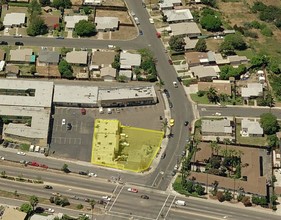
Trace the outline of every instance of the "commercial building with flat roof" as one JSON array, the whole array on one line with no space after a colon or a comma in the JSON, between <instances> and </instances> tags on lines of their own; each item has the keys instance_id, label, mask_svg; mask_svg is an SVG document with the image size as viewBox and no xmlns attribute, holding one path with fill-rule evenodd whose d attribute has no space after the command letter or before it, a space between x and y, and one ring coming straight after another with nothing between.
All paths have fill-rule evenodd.
<instances>
[{"instance_id":1,"label":"commercial building with flat roof","mask_svg":"<svg viewBox=\"0 0 281 220\"><path fill-rule=\"evenodd\" d=\"M18 80L14 80L2 79L0 82L0 115L5 116L17 116L21 118L31 118L31 122L30 126L25 124L13 123L8 124L4 129L4 136L32 143L47 146L47 141L49 129L49 123L51 110L53 91L53 82L34 81Z\"/></svg>"},{"instance_id":2,"label":"commercial building with flat roof","mask_svg":"<svg viewBox=\"0 0 281 220\"><path fill-rule=\"evenodd\" d=\"M53 101L54 105L67 106L74 106L93 107L97 107L98 93L98 87L90 86L80 86L60 85L55 85L54 90L54 96Z\"/></svg>"},{"instance_id":3,"label":"commercial building with flat roof","mask_svg":"<svg viewBox=\"0 0 281 220\"><path fill-rule=\"evenodd\" d=\"M5 207L2 217L0 219L3 220L24 220L27 214L24 212L22 212L18 210L15 208L13 208L8 206L6 207Z\"/></svg>"}]
</instances>

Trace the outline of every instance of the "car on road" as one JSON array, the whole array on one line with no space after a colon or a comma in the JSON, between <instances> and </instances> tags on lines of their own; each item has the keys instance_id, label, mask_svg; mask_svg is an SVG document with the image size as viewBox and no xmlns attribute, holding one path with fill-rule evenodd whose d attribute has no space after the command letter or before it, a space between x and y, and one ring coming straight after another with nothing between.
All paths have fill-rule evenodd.
<instances>
[{"instance_id":1,"label":"car on road","mask_svg":"<svg viewBox=\"0 0 281 220\"><path fill-rule=\"evenodd\" d=\"M52 195L59 197L63 196L59 193L57 192L53 192L55 193L52 193Z\"/></svg>"},{"instance_id":2,"label":"car on road","mask_svg":"<svg viewBox=\"0 0 281 220\"><path fill-rule=\"evenodd\" d=\"M79 171L79 175L88 175L88 173L84 171Z\"/></svg>"},{"instance_id":3,"label":"car on road","mask_svg":"<svg viewBox=\"0 0 281 220\"><path fill-rule=\"evenodd\" d=\"M168 99L169 108L173 108L173 105L171 101L169 100Z\"/></svg>"},{"instance_id":4,"label":"car on road","mask_svg":"<svg viewBox=\"0 0 281 220\"><path fill-rule=\"evenodd\" d=\"M173 62L170 58L168 61L170 65L173 65Z\"/></svg>"},{"instance_id":5,"label":"car on road","mask_svg":"<svg viewBox=\"0 0 281 220\"><path fill-rule=\"evenodd\" d=\"M170 127L174 126L175 120L171 118L169 122Z\"/></svg>"},{"instance_id":6,"label":"car on road","mask_svg":"<svg viewBox=\"0 0 281 220\"><path fill-rule=\"evenodd\" d=\"M80 110L82 115L86 115L86 110L87 109L83 108Z\"/></svg>"},{"instance_id":7,"label":"car on road","mask_svg":"<svg viewBox=\"0 0 281 220\"><path fill-rule=\"evenodd\" d=\"M175 176L177 172L176 170L173 170L171 173L172 176Z\"/></svg>"},{"instance_id":8,"label":"car on road","mask_svg":"<svg viewBox=\"0 0 281 220\"><path fill-rule=\"evenodd\" d=\"M141 30L139 30L139 34L142 35L143 35L143 31Z\"/></svg>"},{"instance_id":9,"label":"car on road","mask_svg":"<svg viewBox=\"0 0 281 220\"><path fill-rule=\"evenodd\" d=\"M154 22L153 18L149 18L149 22L152 24L154 24Z\"/></svg>"},{"instance_id":10,"label":"car on road","mask_svg":"<svg viewBox=\"0 0 281 220\"><path fill-rule=\"evenodd\" d=\"M22 35L20 34L14 34L14 36L12 37L17 38L22 38Z\"/></svg>"},{"instance_id":11,"label":"car on road","mask_svg":"<svg viewBox=\"0 0 281 220\"><path fill-rule=\"evenodd\" d=\"M111 197L107 196L102 196L102 200L107 201L111 201Z\"/></svg>"},{"instance_id":12,"label":"car on road","mask_svg":"<svg viewBox=\"0 0 281 220\"><path fill-rule=\"evenodd\" d=\"M162 91L166 94L167 98L170 98L170 95L168 90L166 89L165 89Z\"/></svg>"},{"instance_id":13,"label":"car on road","mask_svg":"<svg viewBox=\"0 0 281 220\"><path fill-rule=\"evenodd\" d=\"M149 199L149 196L145 195L141 195L141 198L144 199Z\"/></svg>"},{"instance_id":14,"label":"car on road","mask_svg":"<svg viewBox=\"0 0 281 220\"><path fill-rule=\"evenodd\" d=\"M64 37L63 36L60 36L56 37L56 39L64 39Z\"/></svg>"},{"instance_id":15,"label":"car on road","mask_svg":"<svg viewBox=\"0 0 281 220\"><path fill-rule=\"evenodd\" d=\"M173 86L176 88L178 88L178 83L175 81L173 81Z\"/></svg>"},{"instance_id":16,"label":"car on road","mask_svg":"<svg viewBox=\"0 0 281 220\"><path fill-rule=\"evenodd\" d=\"M183 157L186 156L186 151L184 149L181 154Z\"/></svg>"},{"instance_id":17,"label":"car on road","mask_svg":"<svg viewBox=\"0 0 281 220\"><path fill-rule=\"evenodd\" d=\"M178 170L179 166L176 164L174 168L174 170Z\"/></svg>"},{"instance_id":18,"label":"car on road","mask_svg":"<svg viewBox=\"0 0 281 220\"><path fill-rule=\"evenodd\" d=\"M184 126L186 126L190 123L187 121L186 121L184 122Z\"/></svg>"},{"instance_id":19,"label":"car on road","mask_svg":"<svg viewBox=\"0 0 281 220\"><path fill-rule=\"evenodd\" d=\"M34 161L29 163L31 164L29 165L39 167L40 164Z\"/></svg>"},{"instance_id":20,"label":"car on road","mask_svg":"<svg viewBox=\"0 0 281 220\"><path fill-rule=\"evenodd\" d=\"M88 173L88 176L91 177L97 177L97 174L96 174L92 172Z\"/></svg>"},{"instance_id":21,"label":"car on road","mask_svg":"<svg viewBox=\"0 0 281 220\"><path fill-rule=\"evenodd\" d=\"M80 198L75 195L71 197L72 199L79 200L79 199Z\"/></svg>"},{"instance_id":22,"label":"car on road","mask_svg":"<svg viewBox=\"0 0 281 220\"><path fill-rule=\"evenodd\" d=\"M217 116L221 116L221 113L217 112L214 114Z\"/></svg>"},{"instance_id":23,"label":"car on road","mask_svg":"<svg viewBox=\"0 0 281 220\"><path fill-rule=\"evenodd\" d=\"M47 189L53 189L53 187L49 185L45 185L44 188Z\"/></svg>"},{"instance_id":24,"label":"car on road","mask_svg":"<svg viewBox=\"0 0 281 220\"><path fill-rule=\"evenodd\" d=\"M4 41L0 41L0 45L8 45L8 42Z\"/></svg>"},{"instance_id":25,"label":"car on road","mask_svg":"<svg viewBox=\"0 0 281 220\"><path fill-rule=\"evenodd\" d=\"M46 168L47 170L48 166L44 164L40 164L40 167L45 168Z\"/></svg>"},{"instance_id":26,"label":"car on road","mask_svg":"<svg viewBox=\"0 0 281 220\"><path fill-rule=\"evenodd\" d=\"M27 164L29 163L25 160L20 160L20 164Z\"/></svg>"},{"instance_id":27,"label":"car on road","mask_svg":"<svg viewBox=\"0 0 281 220\"><path fill-rule=\"evenodd\" d=\"M128 188L127 191L129 192L138 193L138 190L134 188Z\"/></svg>"},{"instance_id":28,"label":"car on road","mask_svg":"<svg viewBox=\"0 0 281 220\"><path fill-rule=\"evenodd\" d=\"M66 123L66 119L62 119L62 125L65 125Z\"/></svg>"},{"instance_id":29,"label":"car on road","mask_svg":"<svg viewBox=\"0 0 281 220\"><path fill-rule=\"evenodd\" d=\"M67 130L71 130L72 128L72 127L71 123L68 123L67 126Z\"/></svg>"},{"instance_id":30,"label":"car on road","mask_svg":"<svg viewBox=\"0 0 281 220\"><path fill-rule=\"evenodd\" d=\"M54 209L50 208L46 209L46 211L50 213L54 213L56 211Z\"/></svg>"},{"instance_id":31,"label":"car on road","mask_svg":"<svg viewBox=\"0 0 281 220\"><path fill-rule=\"evenodd\" d=\"M108 45L108 49L115 49L117 47L113 45Z\"/></svg>"},{"instance_id":32,"label":"car on road","mask_svg":"<svg viewBox=\"0 0 281 220\"><path fill-rule=\"evenodd\" d=\"M22 42L17 42L19 41L15 42L15 45L19 46L23 46L25 44Z\"/></svg>"},{"instance_id":33,"label":"car on road","mask_svg":"<svg viewBox=\"0 0 281 220\"><path fill-rule=\"evenodd\" d=\"M162 159L164 159L166 156L166 151L162 153L161 158Z\"/></svg>"},{"instance_id":34,"label":"car on road","mask_svg":"<svg viewBox=\"0 0 281 220\"><path fill-rule=\"evenodd\" d=\"M19 155L25 156L27 154L21 151L20 151L16 153Z\"/></svg>"}]
</instances>

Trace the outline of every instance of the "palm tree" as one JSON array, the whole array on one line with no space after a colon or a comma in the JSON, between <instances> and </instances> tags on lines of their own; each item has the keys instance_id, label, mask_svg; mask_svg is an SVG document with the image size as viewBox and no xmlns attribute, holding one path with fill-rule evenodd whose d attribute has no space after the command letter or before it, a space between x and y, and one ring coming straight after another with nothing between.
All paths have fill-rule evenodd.
<instances>
[{"instance_id":1,"label":"palm tree","mask_svg":"<svg viewBox=\"0 0 281 220\"><path fill-rule=\"evenodd\" d=\"M89 203L91 207L92 216L92 220L93 220L93 211L96 204L96 202L93 198L92 201L91 199Z\"/></svg>"},{"instance_id":2,"label":"palm tree","mask_svg":"<svg viewBox=\"0 0 281 220\"><path fill-rule=\"evenodd\" d=\"M213 103L217 103L219 100L219 99L216 89L212 87L211 86L207 93L207 97L209 101L209 102Z\"/></svg>"}]
</instances>

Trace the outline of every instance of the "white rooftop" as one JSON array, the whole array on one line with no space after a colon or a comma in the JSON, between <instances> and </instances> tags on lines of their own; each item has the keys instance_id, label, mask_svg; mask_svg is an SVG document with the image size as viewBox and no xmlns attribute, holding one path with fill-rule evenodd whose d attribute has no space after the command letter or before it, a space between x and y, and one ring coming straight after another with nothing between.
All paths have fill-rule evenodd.
<instances>
[{"instance_id":1,"label":"white rooftop","mask_svg":"<svg viewBox=\"0 0 281 220\"><path fill-rule=\"evenodd\" d=\"M169 8L174 6L174 4L178 4L178 5L182 4L181 0L163 0L161 4L160 2L159 5L161 9L166 8L168 8L169 6Z\"/></svg>"},{"instance_id":2,"label":"white rooftop","mask_svg":"<svg viewBox=\"0 0 281 220\"><path fill-rule=\"evenodd\" d=\"M178 10L170 10L164 11L164 15L168 16L167 17L167 22L173 22L180 21L193 20L193 17L189 9L182 9Z\"/></svg>"},{"instance_id":3,"label":"white rooftop","mask_svg":"<svg viewBox=\"0 0 281 220\"><path fill-rule=\"evenodd\" d=\"M253 96L257 97L257 96L261 95L261 94L263 91L263 85L259 83L248 83L246 88L241 88L241 96L245 98L248 98Z\"/></svg>"},{"instance_id":4,"label":"white rooftop","mask_svg":"<svg viewBox=\"0 0 281 220\"><path fill-rule=\"evenodd\" d=\"M209 77L216 77L217 75L217 73L214 67L215 66L200 66L202 65L198 66L190 67L190 71L194 74L194 76L198 77L200 80L200 78Z\"/></svg>"},{"instance_id":5,"label":"white rooftop","mask_svg":"<svg viewBox=\"0 0 281 220\"><path fill-rule=\"evenodd\" d=\"M88 20L88 16L84 15L75 15L73 16L66 16L65 15L64 20L66 23L66 28L73 29L75 28L75 24L82 20Z\"/></svg>"},{"instance_id":6,"label":"white rooftop","mask_svg":"<svg viewBox=\"0 0 281 220\"><path fill-rule=\"evenodd\" d=\"M98 87L92 86L81 86L61 85L55 85L54 93L54 97L53 99L54 103L74 103L89 104L94 105L92 104L97 104L98 92Z\"/></svg>"},{"instance_id":7,"label":"white rooftop","mask_svg":"<svg viewBox=\"0 0 281 220\"><path fill-rule=\"evenodd\" d=\"M201 31L198 26L195 22L184 22L182 23L177 23L171 24L169 25L171 29L172 33L174 36L181 35L200 35L201 33Z\"/></svg>"},{"instance_id":8,"label":"white rooftop","mask_svg":"<svg viewBox=\"0 0 281 220\"><path fill-rule=\"evenodd\" d=\"M25 23L25 17L26 17L25 13L10 13L6 14L4 18L3 25L6 26L21 25Z\"/></svg>"},{"instance_id":9,"label":"white rooftop","mask_svg":"<svg viewBox=\"0 0 281 220\"><path fill-rule=\"evenodd\" d=\"M99 30L113 29L117 29L118 27L119 20L118 17L95 17L96 28Z\"/></svg>"},{"instance_id":10,"label":"white rooftop","mask_svg":"<svg viewBox=\"0 0 281 220\"><path fill-rule=\"evenodd\" d=\"M232 133L232 128L230 120L226 119L222 119L224 120L202 120L202 132L208 132L213 133L217 132L222 133Z\"/></svg>"},{"instance_id":11,"label":"white rooftop","mask_svg":"<svg viewBox=\"0 0 281 220\"><path fill-rule=\"evenodd\" d=\"M126 52L122 52L120 53L120 57L121 69L122 67L123 66L128 67L128 66L132 67L133 66L140 66L141 62L141 55L139 54L134 54Z\"/></svg>"},{"instance_id":12,"label":"white rooftop","mask_svg":"<svg viewBox=\"0 0 281 220\"><path fill-rule=\"evenodd\" d=\"M241 127L242 131L249 133L247 134L257 135L261 135L263 134L263 130L260 125L259 122L255 121L250 121L249 119L243 118L241 122Z\"/></svg>"}]
</instances>

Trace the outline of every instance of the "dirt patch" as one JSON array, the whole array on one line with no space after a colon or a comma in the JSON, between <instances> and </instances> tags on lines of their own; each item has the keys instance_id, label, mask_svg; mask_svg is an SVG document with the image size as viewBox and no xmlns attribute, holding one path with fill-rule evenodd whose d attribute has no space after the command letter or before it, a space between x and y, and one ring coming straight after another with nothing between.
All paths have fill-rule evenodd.
<instances>
[{"instance_id":1,"label":"dirt patch","mask_svg":"<svg viewBox=\"0 0 281 220\"><path fill-rule=\"evenodd\" d=\"M72 5L82 5L83 4L83 0L71 0Z\"/></svg>"},{"instance_id":2,"label":"dirt patch","mask_svg":"<svg viewBox=\"0 0 281 220\"><path fill-rule=\"evenodd\" d=\"M132 22L128 13L129 12L124 11L120 11L104 10L96 10L96 17L113 17L111 16L118 17L120 22L120 23L127 24L132 24Z\"/></svg>"},{"instance_id":3,"label":"dirt patch","mask_svg":"<svg viewBox=\"0 0 281 220\"><path fill-rule=\"evenodd\" d=\"M208 50L216 52L217 50L218 52L219 47L222 42L222 40L218 39L208 38L207 40L206 38L207 48Z\"/></svg>"},{"instance_id":4,"label":"dirt patch","mask_svg":"<svg viewBox=\"0 0 281 220\"><path fill-rule=\"evenodd\" d=\"M132 26L131 27L129 26L120 26L119 29L119 31L112 32L111 35L111 39L118 40L116 39L124 40L131 39L135 38L138 34L136 28Z\"/></svg>"},{"instance_id":5,"label":"dirt patch","mask_svg":"<svg viewBox=\"0 0 281 220\"><path fill-rule=\"evenodd\" d=\"M122 0L106 0L104 1L103 1L102 5L107 6L125 6L124 1Z\"/></svg>"},{"instance_id":6,"label":"dirt patch","mask_svg":"<svg viewBox=\"0 0 281 220\"><path fill-rule=\"evenodd\" d=\"M279 7L281 7L281 1L275 0L262 0L260 1L267 5L273 5ZM251 6L258 0L247 0L247 3L251 5Z\"/></svg>"}]
</instances>

